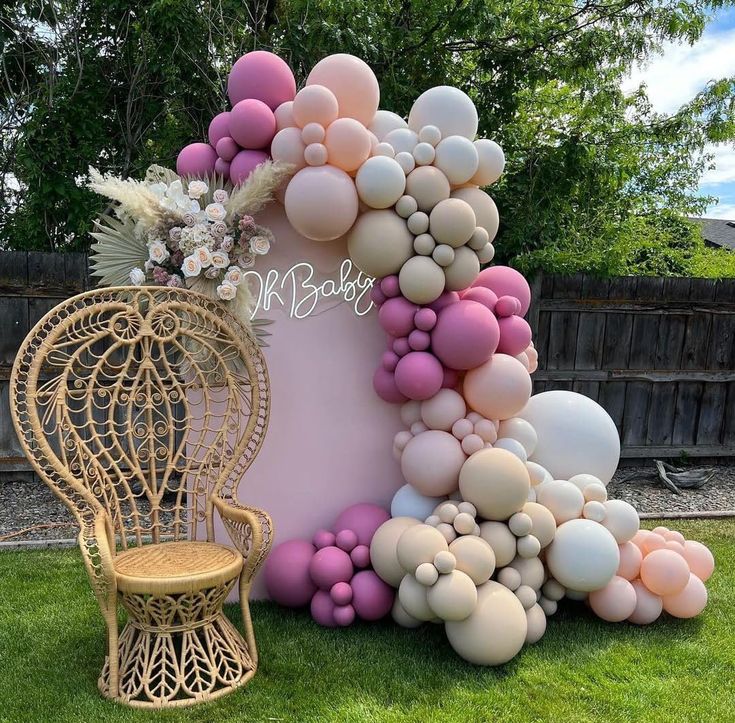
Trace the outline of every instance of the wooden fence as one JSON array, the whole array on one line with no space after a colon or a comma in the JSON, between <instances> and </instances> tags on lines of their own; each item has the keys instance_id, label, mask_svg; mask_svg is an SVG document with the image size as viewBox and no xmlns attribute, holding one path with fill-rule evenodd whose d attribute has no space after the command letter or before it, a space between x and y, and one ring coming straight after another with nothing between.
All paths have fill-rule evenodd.
<instances>
[{"instance_id":1,"label":"wooden fence","mask_svg":"<svg viewBox=\"0 0 735 723\"><path fill-rule=\"evenodd\" d=\"M735 456L735 280L718 281L698 279L628 277L605 279L579 275L538 277L533 283L533 301L529 315L539 356L539 368L534 377L535 392L556 389L572 389L595 399L611 414L620 432L624 457L678 457L682 452L694 456ZM29 471L13 430L8 407L10 370L18 347L35 322L61 300L89 288L86 254L0 252L0 474Z\"/></svg>"},{"instance_id":2,"label":"wooden fence","mask_svg":"<svg viewBox=\"0 0 735 723\"><path fill-rule=\"evenodd\" d=\"M86 254L76 253L66 254L0 251L0 474L27 471L31 469L22 453L13 428L9 410L9 378L17 350L28 332L43 315L61 301L89 288L87 261Z\"/></svg>"},{"instance_id":3,"label":"wooden fence","mask_svg":"<svg viewBox=\"0 0 735 723\"><path fill-rule=\"evenodd\" d=\"M676 457L683 453L693 456L735 456L735 279L717 281L708 279L628 277L601 279L585 275L538 277L534 282L534 299L529 315L539 353L539 368L534 377L534 392L561 389L578 391L598 401L612 416L620 432L624 457Z\"/></svg>"}]
</instances>

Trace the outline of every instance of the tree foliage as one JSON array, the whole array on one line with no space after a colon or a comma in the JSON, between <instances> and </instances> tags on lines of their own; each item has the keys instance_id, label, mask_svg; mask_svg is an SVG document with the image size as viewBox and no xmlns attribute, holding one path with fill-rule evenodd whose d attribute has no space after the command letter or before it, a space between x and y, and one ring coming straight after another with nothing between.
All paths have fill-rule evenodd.
<instances>
[{"instance_id":1,"label":"tree foliage","mask_svg":"<svg viewBox=\"0 0 735 723\"><path fill-rule=\"evenodd\" d=\"M711 11L734 2L685 0L405 0L401 2L345 0L235 1L145 0L134 5L118 0L31 0L8 3L0 13L2 55L0 180L4 212L0 221L0 237L12 248L84 248L91 220L100 207L79 182L88 164L137 176L153 161L171 165L183 144L204 137L211 115L225 107L226 72L237 55L257 47L271 48L289 61L301 82L317 60L333 52L350 52L368 61L381 82L382 106L406 114L417 94L436 84L455 84L470 93L480 110L481 133L502 143L508 163L502 181L491 191L502 213L497 256L525 270L588 270L601 273L726 274L733 267L705 249L699 234L681 217L702 212L709 200L697 195L698 180L709 162L705 145L735 140L735 78L714 78L699 95L670 117L653 112L644 87L626 96L620 85L633 66L649 58L666 41L694 42L701 36Z\"/></svg>"}]
</instances>

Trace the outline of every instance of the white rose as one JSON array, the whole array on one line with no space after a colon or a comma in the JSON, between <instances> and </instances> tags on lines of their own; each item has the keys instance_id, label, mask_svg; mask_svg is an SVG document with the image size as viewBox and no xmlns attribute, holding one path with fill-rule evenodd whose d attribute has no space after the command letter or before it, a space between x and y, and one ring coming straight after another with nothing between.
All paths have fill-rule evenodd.
<instances>
[{"instance_id":1,"label":"white rose","mask_svg":"<svg viewBox=\"0 0 735 723\"><path fill-rule=\"evenodd\" d=\"M170 255L169 251L162 242L154 242L149 247L149 259L158 264L163 263Z\"/></svg>"},{"instance_id":2,"label":"white rose","mask_svg":"<svg viewBox=\"0 0 735 723\"><path fill-rule=\"evenodd\" d=\"M237 265L229 267L225 275L225 280L236 286L240 285L243 279L243 275L242 271Z\"/></svg>"},{"instance_id":3,"label":"white rose","mask_svg":"<svg viewBox=\"0 0 735 723\"><path fill-rule=\"evenodd\" d=\"M242 253L238 258L238 265L242 268L246 269L251 268L255 265L255 260L254 256L250 253Z\"/></svg>"},{"instance_id":4,"label":"white rose","mask_svg":"<svg viewBox=\"0 0 735 723\"><path fill-rule=\"evenodd\" d=\"M216 291L218 297L222 300L226 301L230 301L235 298L237 291L236 287L228 281L223 281L223 283L217 287Z\"/></svg>"},{"instance_id":5,"label":"white rose","mask_svg":"<svg viewBox=\"0 0 735 723\"><path fill-rule=\"evenodd\" d=\"M227 225L223 222L219 221L215 222L211 225L211 233L216 237L222 237L226 234L227 230Z\"/></svg>"},{"instance_id":6,"label":"white rose","mask_svg":"<svg viewBox=\"0 0 735 723\"><path fill-rule=\"evenodd\" d=\"M206 268L212 265L212 255L210 250L205 246L200 246L194 251L194 255L200 263L201 268Z\"/></svg>"},{"instance_id":7,"label":"white rose","mask_svg":"<svg viewBox=\"0 0 735 723\"><path fill-rule=\"evenodd\" d=\"M146 279L145 273L140 267L135 267L130 271L129 278L132 285L139 286L144 284Z\"/></svg>"},{"instance_id":8,"label":"white rose","mask_svg":"<svg viewBox=\"0 0 735 723\"><path fill-rule=\"evenodd\" d=\"M201 263L195 254L186 257L182 264L182 270L185 277L191 277L199 275L202 269Z\"/></svg>"},{"instance_id":9,"label":"white rose","mask_svg":"<svg viewBox=\"0 0 735 723\"><path fill-rule=\"evenodd\" d=\"M229 195L227 191L223 189L216 189L213 194L213 198L214 202L222 204L226 203L229 199Z\"/></svg>"},{"instance_id":10,"label":"white rose","mask_svg":"<svg viewBox=\"0 0 735 723\"><path fill-rule=\"evenodd\" d=\"M203 181L199 180L194 180L189 183L188 188L188 194L189 198L194 199L199 199L203 195L207 193L209 189L208 184Z\"/></svg>"},{"instance_id":11,"label":"white rose","mask_svg":"<svg viewBox=\"0 0 735 723\"><path fill-rule=\"evenodd\" d=\"M219 203L211 203L206 206L205 211L206 217L210 222L224 221L226 214L226 210L223 204Z\"/></svg>"},{"instance_id":12,"label":"white rose","mask_svg":"<svg viewBox=\"0 0 735 723\"><path fill-rule=\"evenodd\" d=\"M149 258L144 264L144 270L147 272L152 271L152 270L155 266L155 264Z\"/></svg>"},{"instance_id":13,"label":"white rose","mask_svg":"<svg viewBox=\"0 0 735 723\"><path fill-rule=\"evenodd\" d=\"M229 259L228 254L221 250L217 250L212 252L211 253L211 258L212 266L217 269L226 269L229 263Z\"/></svg>"},{"instance_id":14,"label":"white rose","mask_svg":"<svg viewBox=\"0 0 735 723\"><path fill-rule=\"evenodd\" d=\"M264 255L268 253L270 249L270 242L266 237L262 236L253 236L250 241L250 250L255 254L260 255Z\"/></svg>"}]
</instances>

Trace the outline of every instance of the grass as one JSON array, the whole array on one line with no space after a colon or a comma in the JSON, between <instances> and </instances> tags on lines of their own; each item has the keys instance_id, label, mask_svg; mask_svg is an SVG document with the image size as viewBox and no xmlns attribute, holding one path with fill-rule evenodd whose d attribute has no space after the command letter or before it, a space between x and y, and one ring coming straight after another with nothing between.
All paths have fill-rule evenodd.
<instances>
[{"instance_id":1,"label":"grass","mask_svg":"<svg viewBox=\"0 0 735 723\"><path fill-rule=\"evenodd\" d=\"M707 543L715 553L718 568L709 583L710 603L701 618L685 621L664 618L647 628L607 624L591 616L584 607L567 604L550 622L545 638L499 669L478 668L465 663L453 653L438 625L410 632L385 622L336 631L319 628L305 613L287 611L266 603L255 603L253 612L262 663L254 680L244 689L215 702L187 709L148 715L101 699L95 684L102 663L104 639L102 623L76 550L0 553L0 721L127 721L131 720L254 721L459 721L718 721L732 720L735 698L732 676L735 669L735 521L687 522L676 526L687 536ZM237 621L237 610L230 605L227 612Z\"/></svg>"}]
</instances>

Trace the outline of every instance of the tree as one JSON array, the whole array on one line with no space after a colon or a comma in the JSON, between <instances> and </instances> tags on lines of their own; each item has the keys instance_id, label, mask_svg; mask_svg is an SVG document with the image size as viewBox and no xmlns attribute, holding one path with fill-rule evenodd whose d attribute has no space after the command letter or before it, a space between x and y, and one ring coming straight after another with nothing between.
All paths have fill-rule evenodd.
<instances>
[{"instance_id":1,"label":"tree","mask_svg":"<svg viewBox=\"0 0 735 723\"><path fill-rule=\"evenodd\" d=\"M10 212L0 228L8 246L83 247L96 204L74 181L92 162L125 173L140 173L154 159L171 165L180 146L203 135L212 113L223 108L225 72L240 52L256 47L271 48L289 61L301 81L318 59L332 52L352 52L371 64L381 84L382 106L406 114L417 94L435 84L455 84L470 93L480 110L481 133L502 143L508 160L505 175L492 191L502 214L497 256L529 272L540 267L608 273L690 273L707 268L701 237L680 216L701 212L708 202L697 194L697 183L709 160L703 153L707 142L732 142L735 137L735 80L717 79L672 117L653 113L643 87L626 98L620 83L635 63L645 60L666 40L693 42L703 33L710 10L733 2L700 3L695 0L628 1L435 0L367 3L350 0L233 3L160 0L139 3L134 11L121 2L50 2L43 19L55 32L39 33L28 4L12 4L3 25L25 28L4 54L4 66L32 68L21 75L33 100L25 102L12 149L3 149L3 169L12 166L21 185L21 194L4 193L4 205ZM7 115L17 82L3 89L3 115ZM648 253L635 255L637 237Z\"/></svg>"}]
</instances>

